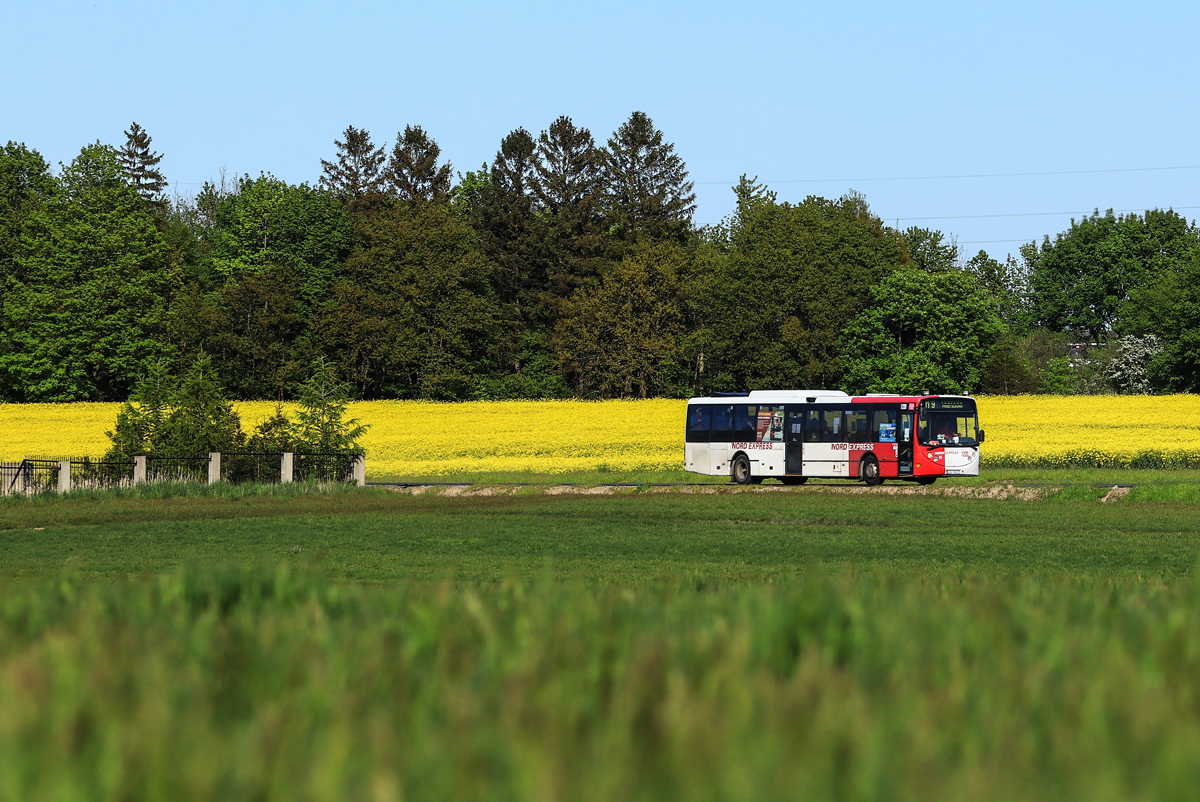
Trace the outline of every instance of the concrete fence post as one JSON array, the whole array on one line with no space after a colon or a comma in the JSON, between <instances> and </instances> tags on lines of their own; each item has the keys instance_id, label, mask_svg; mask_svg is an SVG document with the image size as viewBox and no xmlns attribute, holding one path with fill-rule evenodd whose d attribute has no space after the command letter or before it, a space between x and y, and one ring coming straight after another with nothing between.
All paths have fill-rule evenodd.
<instances>
[{"instance_id":1,"label":"concrete fence post","mask_svg":"<svg viewBox=\"0 0 1200 802\"><path fill-rule=\"evenodd\" d=\"M5 495L18 493L24 490L22 475L20 471L21 462L4 462L0 464L0 482L3 486L0 489L0 495Z\"/></svg>"},{"instance_id":2,"label":"concrete fence post","mask_svg":"<svg viewBox=\"0 0 1200 802\"><path fill-rule=\"evenodd\" d=\"M291 483L294 479L294 469L293 471L294 455L292 452L283 452L281 459L281 474L280 479L281 483Z\"/></svg>"},{"instance_id":3,"label":"concrete fence post","mask_svg":"<svg viewBox=\"0 0 1200 802\"><path fill-rule=\"evenodd\" d=\"M209 452L208 479L208 485L214 485L221 481L221 452Z\"/></svg>"},{"instance_id":4,"label":"concrete fence post","mask_svg":"<svg viewBox=\"0 0 1200 802\"><path fill-rule=\"evenodd\" d=\"M59 461L58 482L58 493L68 493L72 490L71 471L71 460Z\"/></svg>"},{"instance_id":5,"label":"concrete fence post","mask_svg":"<svg viewBox=\"0 0 1200 802\"><path fill-rule=\"evenodd\" d=\"M142 455L134 458L133 483L135 486L147 483L147 456Z\"/></svg>"},{"instance_id":6,"label":"concrete fence post","mask_svg":"<svg viewBox=\"0 0 1200 802\"><path fill-rule=\"evenodd\" d=\"M353 480L356 485L363 488L366 484L365 479L365 455L359 454L355 456L353 464Z\"/></svg>"}]
</instances>

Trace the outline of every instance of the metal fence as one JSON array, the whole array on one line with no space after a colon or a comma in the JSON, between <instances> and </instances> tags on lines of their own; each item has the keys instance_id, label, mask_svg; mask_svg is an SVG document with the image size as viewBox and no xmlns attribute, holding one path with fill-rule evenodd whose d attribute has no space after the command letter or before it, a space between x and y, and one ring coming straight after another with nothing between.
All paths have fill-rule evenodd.
<instances>
[{"instance_id":1,"label":"metal fence","mask_svg":"<svg viewBox=\"0 0 1200 802\"><path fill-rule=\"evenodd\" d=\"M282 467L283 452L233 452L221 454L221 480L233 483L280 483L282 479Z\"/></svg>"},{"instance_id":2,"label":"metal fence","mask_svg":"<svg viewBox=\"0 0 1200 802\"><path fill-rule=\"evenodd\" d=\"M365 458L360 454L345 452L329 452L285 454L281 452L232 452L218 455L181 458L141 456L131 460L110 460L81 457L57 459L46 457L28 458L19 462L0 463L0 494L28 494L54 490L65 491L73 489L129 487L142 482L189 482L210 483L217 480L232 483L331 482L365 483ZM69 464L69 475L63 468ZM219 463L219 476L215 473Z\"/></svg>"},{"instance_id":3,"label":"metal fence","mask_svg":"<svg viewBox=\"0 0 1200 802\"><path fill-rule=\"evenodd\" d=\"M155 457L150 455L147 459L146 482L208 482L209 459L207 455L202 457L178 458Z\"/></svg>"},{"instance_id":4,"label":"metal fence","mask_svg":"<svg viewBox=\"0 0 1200 802\"><path fill-rule=\"evenodd\" d=\"M131 460L94 460L88 457L70 459L72 489L128 487L133 486L135 461Z\"/></svg>"},{"instance_id":5,"label":"metal fence","mask_svg":"<svg viewBox=\"0 0 1200 802\"><path fill-rule=\"evenodd\" d=\"M58 489L58 481L60 465L58 460L38 459L25 459L18 463L4 463L0 470L0 480L3 484L2 493L7 494L21 493L25 494L38 493Z\"/></svg>"},{"instance_id":6,"label":"metal fence","mask_svg":"<svg viewBox=\"0 0 1200 802\"><path fill-rule=\"evenodd\" d=\"M343 482L353 482L355 462L359 455L354 453L335 452L325 453L298 453L294 453L293 472L294 481Z\"/></svg>"}]
</instances>

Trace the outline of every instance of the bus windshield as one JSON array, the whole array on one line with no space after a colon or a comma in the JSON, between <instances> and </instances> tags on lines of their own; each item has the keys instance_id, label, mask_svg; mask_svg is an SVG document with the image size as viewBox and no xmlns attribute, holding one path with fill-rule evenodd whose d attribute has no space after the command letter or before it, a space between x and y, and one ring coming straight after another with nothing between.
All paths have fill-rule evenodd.
<instances>
[{"instance_id":1,"label":"bus windshield","mask_svg":"<svg viewBox=\"0 0 1200 802\"><path fill-rule=\"evenodd\" d=\"M973 400L945 399L935 399L922 402L918 424L917 440L923 446L948 445L974 446L978 445L977 435L978 427L976 408Z\"/></svg>"}]
</instances>

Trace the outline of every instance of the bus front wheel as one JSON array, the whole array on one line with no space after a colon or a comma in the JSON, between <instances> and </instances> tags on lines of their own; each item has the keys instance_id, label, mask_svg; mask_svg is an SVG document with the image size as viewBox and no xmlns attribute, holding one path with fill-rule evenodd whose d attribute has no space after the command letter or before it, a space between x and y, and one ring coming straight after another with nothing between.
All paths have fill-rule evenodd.
<instances>
[{"instance_id":1,"label":"bus front wheel","mask_svg":"<svg viewBox=\"0 0 1200 802\"><path fill-rule=\"evenodd\" d=\"M878 486L883 482L878 461L872 457L867 457L862 460L860 468L860 473L862 481L868 486Z\"/></svg>"},{"instance_id":2,"label":"bus front wheel","mask_svg":"<svg viewBox=\"0 0 1200 802\"><path fill-rule=\"evenodd\" d=\"M785 476L780 478L784 485L794 486L806 484L808 477L800 476Z\"/></svg>"},{"instance_id":3,"label":"bus front wheel","mask_svg":"<svg viewBox=\"0 0 1200 802\"><path fill-rule=\"evenodd\" d=\"M751 484L753 481L750 462L747 456L743 454L738 454L731 463L731 477L735 483L743 485Z\"/></svg>"},{"instance_id":4,"label":"bus front wheel","mask_svg":"<svg viewBox=\"0 0 1200 802\"><path fill-rule=\"evenodd\" d=\"M922 477L917 480L918 484L924 486L932 485L936 481L936 477L929 476L931 477Z\"/></svg>"}]
</instances>

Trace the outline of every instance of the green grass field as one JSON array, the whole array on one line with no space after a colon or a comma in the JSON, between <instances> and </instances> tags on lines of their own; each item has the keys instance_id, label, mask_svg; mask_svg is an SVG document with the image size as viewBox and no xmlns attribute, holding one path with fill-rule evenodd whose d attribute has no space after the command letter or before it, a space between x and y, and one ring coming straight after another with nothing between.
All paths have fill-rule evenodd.
<instances>
[{"instance_id":1,"label":"green grass field","mask_svg":"<svg viewBox=\"0 0 1200 802\"><path fill-rule=\"evenodd\" d=\"M785 491L625 489L612 495L550 494L535 486L501 494L451 497L367 489L180 487L0 500L0 800L809 800L1106 800L1195 798L1200 766L1200 484L1186 471L1118 472L1133 491L1106 503L1104 471L989 474L958 486L1040 485L1036 500L840 492L819 486Z\"/></svg>"}]
</instances>

